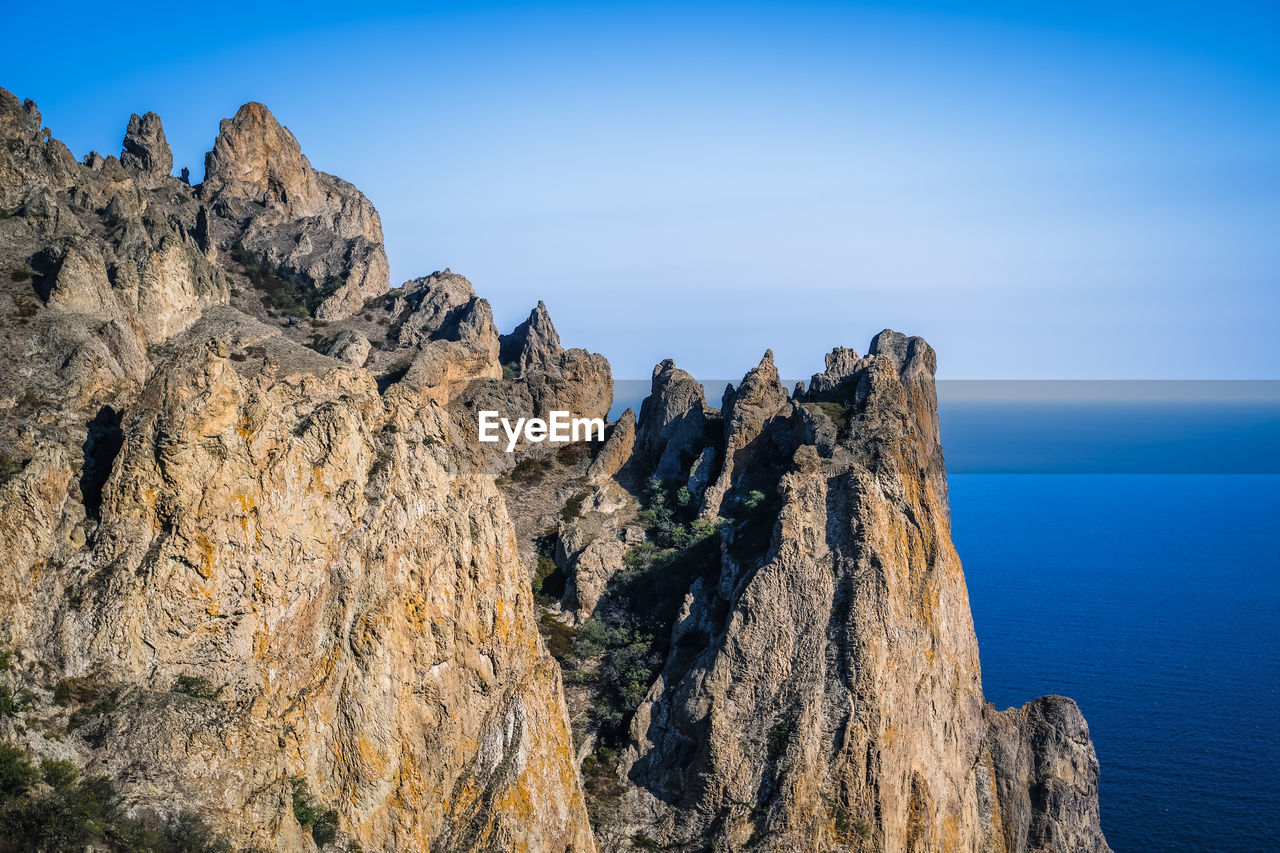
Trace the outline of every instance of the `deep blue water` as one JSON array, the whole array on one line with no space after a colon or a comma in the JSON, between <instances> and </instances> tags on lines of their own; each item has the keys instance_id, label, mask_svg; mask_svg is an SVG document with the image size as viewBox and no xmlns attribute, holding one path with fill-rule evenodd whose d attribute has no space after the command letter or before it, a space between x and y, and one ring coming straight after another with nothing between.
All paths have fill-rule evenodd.
<instances>
[{"instance_id":1,"label":"deep blue water","mask_svg":"<svg viewBox=\"0 0 1280 853\"><path fill-rule=\"evenodd\" d=\"M1280 475L962 474L950 476L953 538L965 566L988 699L1003 709L1051 692L1074 697L1088 720L1101 765L1101 815L1108 841L1118 853L1153 851L1280 851L1280 521Z\"/></svg>"}]
</instances>

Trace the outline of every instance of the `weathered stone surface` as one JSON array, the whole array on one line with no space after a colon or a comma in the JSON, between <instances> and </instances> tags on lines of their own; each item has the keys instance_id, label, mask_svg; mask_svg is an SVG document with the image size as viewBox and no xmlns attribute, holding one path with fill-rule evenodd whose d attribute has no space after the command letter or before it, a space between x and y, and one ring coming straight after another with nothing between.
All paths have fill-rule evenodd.
<instances>
[{"instance_id":1,"label":"weathered stone surface","mask_svg":"<svg viewBox=\"0 0 1280 853\"><path fill-rule=\"evenodd\" d=\"M598 485L607 481L619 473L633 453L636 436L636 418L634 410L628 407L612 427L604 445L588 469L587 476L588 482Z\"/></svg>"},{"instance_id":2,"label":"weathered stone surface","mask_svg":"<svg viewBox=\"0 0 1280 853\"><path fill-rule=\"evenodd\" d=\"M751 467L754 461L766 454L771 436L764 435L767 425L789 405L788 395L779 378L771 350L767 350L758 366L748 372L737 390L730 384L726 389L722 408L724 415L724 461L716 481L706 489L702 512L705 518L713 518L719 514L726 494Z\"/></svg>"},{"instance_id":3,"label":"weathered stone surface","mask_svg":"<svg viewBox=\"0 0 1280 853\"><path fill-rule=\"evenodd\" d=\"M0 736L39 757L59 757L114 779L129 807L163 816L195 812L239 849L316 850L310 833L293 818L290 778L304 777L315 801L338 812L339 844L373 850L593 851L558 670L539 639L512 525L484 459L442 406L471 383L499 377L498 338L487 303L469 294L448 323L401 346L379 334L378 364L397 359L403 370L380 376L350 365L374 359L369 334L388 313L376 300L335 328L262 314L262 322L233 307L230 282L246 283L218 236L347 235L359 242L359 200L307 165L267 113L251 109L224 131L207 196L193 200L157 166L159 128L143 117L131 129L124 163L109 157L78 164L40 134L38 111L0 91L0 187L19 214L0 220L0 263L30 273L3 280L0 297L15 310L0 316L0 431L9 441L0 487L0 641L15 654L5 686L31 690L41 719L65 721L70 712L51 701L57 680L77 677L114 696L115 709L55 741L0 720ZM334 338L332 359L301 345L308 335ZM198 696L175 688L184 677L202 679ZM233 211L260 211L245 225Z\"/></svg>"},{"instance_id":4,"label":"weathered stone surface","mask_svg":"<svg viewBox=\"0 0 1280 853\"><path fill-rule=\"evenodd\" d=\"M390 313L399 319L397 337L399 345L409 347L418 346L437 334L446 335L456 327L465 309L477 296L468 279L447 269L425 277L411 280L388 297Z\"/></svg>"},{"instance_id":5,"label":"weathered stone surface","mask_svg":"<svg viewBox=\"0 0 1280 853\"><path fill-rule=\"evenodd\" d=\"M592 679L606 666L624 668L630 707L614 708L616 753L595 751L590 779L598 814L612 810L602 849L640 849L1107 852L1098 821L1097 762L1079 709L1057 696L999 713L984 703L964 578L951 542L931 349L922 339L882 331L865 357L837 348L806 391L787 397L769 353L715 411L692 376L663 361L639 416L626 412L603 447L496 449L473 441L477 408L525 416L559 408L604 418L613 396L605 358L562 346L544 304L507 337L465 278L444 270L387 293L378 215L354 188L311 168L291 134L255 103L224 124L198 191L169 176L159 119L134 117L121 158L90 156L82 164L44 130L34 104L0 93L0 268L16 271L0 281L0 640L14 654L2 685L33 696L25 723L0 715L0 739L114 779L129 809L167 816L193 811L239 848L308 853L316 843L293 814L290 778L303 777L317 802L338 812L339 849L586 852L597 849L576 764L594 748ZM644 654L584 660L566 690L536 626L564 645L592 619L623 609L661 583L671 640L650 665L643 631L618 635ZM113 711L54 703L54 686L66 677L112 697ZM681 509L665 519L640 509L655 472ZM551 538L564 595L529 585ZM268 304L301 286L326 290L314 312ZM637 575L634 547L662 561L665 574ZM680 542L697 536L700 564L681 563Z\"/></svg>"},{"instance_id":6,"label":"weathered stone surface","mask_svg":"<svg viewBox=\"0 0 1280 853\"><path fill-rule=\"evenodd\" d=\"M700 451L708 430L708 411L703 387L687 372L677 368L669 358L654 367L650 394L642 403L637 432L637 451L646 455L651 462L655 476L664 480L676 479L684 475L692 461Z\"/></svg>"},{"instance_id":7,"label":"weathered stone surface","mask_svg":"<svg viewBox=\"0 0 1280 853\"><path fill-rule=\"evenodd\" d=\"M1110 853L1099 824L1098 787L1099 768L1087 725L1075 703L1062 696L1045 696L1019 708L998 712L988 705L985 711L989 724L980 763L982 788L994 787L996 808L982 811L983 824L991 827L991 850L1042 851L1049 853Z\"/></svg>"},{"instance_id":8,"label":"weathered stone surface","mask_svg":"<svg viewBox=\"0 0 1280 853\"><path fill-rule=\"evenodd\" d=\"M851 348L837 347L825 356L826 369L823 373L813 374L808 391L814 395L822 395L833 391L845 381L854 375L860 363L859 355ZM805 392L802 383L797 386L796 393L797 398Z\"/></svg>"},{"instance_id":9,"label":"weathered stone surface","mask_svg":"<svg viewBox=\"0 0 1280 853\"><path fill-rule=\"evenodd\" d=\"M224 251L236 243L284 278L299 280L322 297L315 317L331 321L348 317L362 310L368 300L382 296L389 289L389 269L384 249L380 218L368 199L351 184L312 168L292 133L278 122L264 105L253 102L243 105L232 119L223 120L213 148L206 156L206 176L199 193L218 215L212 222L216 242Z\"/></svg>"},{"instance_id":10,"label":"weathered stone surface","mask_svg":"<svg viewBox=\"0 0 1280 853\"><path fill-rule=\"evenodd\" d=\"M675 647L701 635L700 651L674 653L632 719L630 741L619 767L629 831L677 848L713 838L723 850L1003 850L1066 849L1105 850L1096 822L1096 763L1078 712L1050 698L1001 716L984 710L976 646L962 571L950 541L945 479L937 428L933 352L923 341L887 332L879 335L870 355L851 364L838 352L820 389L849 384L848 428L837 436L806 423L830 418L789 404L768 358L737 388L725 392L726 503L737 507L741 488L771 489L761 471L782 470L776 489L781 507L768 546L753 554L734 546L758 520L729 525L718 584L695 581L672 630ZM787 437L802 437L785 462L778 462ZM823 448L806 442L821 432ZM735 469L752 475L735 481Z\"/></svg>"},{"instance_id":11,"label":"weathered stone surface","mask_svg":"<svg viewBox=\"0 0 1280 853\"><path fill-rule=\"evenodd\" d=\"M341 333L332 341L326 350L327 354L354 367L363 367L367 360L372 348L370 341L361 333L349 330Z\"/></svg>"},{"instance_id":12,"label":"weathered stone surface","mask_svg":"<svg viewBox=\"0 0 1280 853\"><path fill-rule=\"evenodd\" d=\"M501 336L499 357L503 364L513 366L531 398L533 415L546 418L553 409L568 411L577 416L591 418L606 418L612 406L613 382L609 364L605 357L579 348L564 350L544 303L540 301L527 319L508 335Z\"/></svg>"},{"instance_id":13,"label":"weathered stone surface","mask_svg":"<svg viewBox=\"0 0 1280 853\"><path fill-rule=\"evenodd\" d=\"M556 365L563 353L559 337L544 303L540 300L527 320L518 325L510 335L502 336L502 362L515 364L522 372L534 368L545 369Z\"/></svg>"},{"instance_id":14,"label":"weathered stone surface","mask_svg":"<svg viewBox=\"0 0 1280 853\"><path fill-rule=\"evenodd\" d=\"M160 117L151 111L140 117L135 113L130 118L124 140L120 161L125 170L132 174L141 187L153 187L170 176L173 166L173 156L165 137Z\"/></svg>"},{"instance_id":15,"label":"weathered stone surface","mask_svg":"<svg viewBox=\"0 0 1280 853\"><path fill-rule=\"evenodd\" d=\"M568 583L561 605L580 622L591 616L604 593L610 580L623 566L623 558L627 550L617 524L616 511L626 506L626 501L615 498L611 502L606 496L607 491L618 488L611 484L598 489L593 500L594 507L578 518L558 525L555 559L565 573Z\"/></svg>"}]
</instances>

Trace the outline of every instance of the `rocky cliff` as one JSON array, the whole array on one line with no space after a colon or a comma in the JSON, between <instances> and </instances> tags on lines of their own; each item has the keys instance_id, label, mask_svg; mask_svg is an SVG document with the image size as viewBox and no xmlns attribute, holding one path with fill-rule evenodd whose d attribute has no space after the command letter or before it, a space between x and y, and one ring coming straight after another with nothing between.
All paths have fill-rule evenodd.
<instances>
[{"instance_id":1,"label":"rocky cliff","mask_svg":"<svg viewBox=\"0 0 1280 853\"><path fill-rule=\"evenodd\" d=\"M258 103L223 121L199 186L177 177L159 116L130 118L120 155L75 157L43 127L36 107L0 89L0 742L6 775L0 821L19 849L49 849L54 828L38 815L69 809L81 842L109 849L540 851L629 850L1106 851L1098 821L1097 764L1080 711L1058 696L999 712L984 702L963 573L952 545L933 382L935 354L923 340L882 332L865 357L837 348L807 389L784 390L769 353L714 409L696 380L666 361L638 415L628 409L601 442L520 446L514 455L476 441L476 411L489 407L523 417L561 408L603 418L612 406L612 378L604 357L563 346L544 304L505 336L466 279L446 269L390 289L378 213L355 187L312 168L293 135Z\"/></svg>"}]
</instances>

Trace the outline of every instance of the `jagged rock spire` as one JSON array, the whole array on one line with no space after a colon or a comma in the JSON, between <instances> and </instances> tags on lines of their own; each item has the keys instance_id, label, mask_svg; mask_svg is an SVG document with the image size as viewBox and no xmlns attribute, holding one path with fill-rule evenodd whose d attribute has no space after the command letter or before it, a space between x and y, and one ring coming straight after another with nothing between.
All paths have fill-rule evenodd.
<instances>
[{"instance_id":1,"label":"jagged rock spire","mask_svg":"<svg viewBox=\"0 0 1280 853\"><path fill-rule=\"evenodd\" d=\"M705 393L702 385L687 372L676 367L672 360L666 359L654 368L650 395L642 402L637 443L643 451L656 460L655 476L665 480L681 477L695 455L695 447L703 435L706 422L706 408Z\"/></svg>"},{"instance_id":2,"label":"jagged rock spire","mask_svg":"<svg viewBox=\"0 0 1280 853\"><path fill-rule=\"evenodd\" d=\"M809 391L810 394L823 394L834 390L847 379L855 375L860 360L857 352L851 348L841 347L836 347L825 356L826 371L812 375Z\"/></svg>"},{"instance_id":3,"label":"jagged rock spire","mask_svg":"<svg viewBox=\"0 0 1280 853\"><path fill-rule=\"evenodd\" d=\"M173 167L173 157L165 136L160 117L155 112L147 112L141 116L135 113L131 115L123 142L123 148L120 159L122 165L144 186L152 186L170 175Z\"/></svg>"},{"instance_id":4,"label":"jagged rock spire","mask_svg":"<svg viewBox=\"0 0 1280 853\"><path fill-rule=\"evenodd\" d=\"M517 364L522 372L531 368L544 367L557 363L564 351L558 335L544 302L540 300L527 319L516 327L510 334L502 337L501 361Z\"/></svg>"},{"instance_id":5,"label":"jagged rock spire","mask_svg":"<svg viewBox=\"0 0 1280 853\"><path fill-rule=\"evenodd\" d=\"M203 190L206 197L220 196L246 199L287 208L293 215L308 216L317 212L325 200L316 180L316 173L303 153L294 135L278 121L266 106L257 102L249 102L240 107L233 118L222 120L213 149L206 154L206 173Z\"/></svg>"}]
</instances>

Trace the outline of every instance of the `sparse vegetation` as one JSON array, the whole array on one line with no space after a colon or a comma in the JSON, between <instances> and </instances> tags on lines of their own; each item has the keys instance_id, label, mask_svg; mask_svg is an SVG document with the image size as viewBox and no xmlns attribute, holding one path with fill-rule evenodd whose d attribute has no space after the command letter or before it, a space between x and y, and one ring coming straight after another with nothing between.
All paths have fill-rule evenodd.
<instances>
[{"instance_id":1,"label":"sparse vegetation","mask_svg":"<svg viewBox=\"0 0 1280 853\"><path fill-rule=\"evenodd\" d=\"M220 689L214 687L210 681L204 676L193 676L184 674L177 677L170 692L184 694L199 699L212 700L217 698Z\"/></svg>"},{"instance_id":2,"label":"sparse vegetation","mask_svg":"<svg viewBox=\"0 0 1280 853\"><path fill-rule=\"evenodd\" d=\"M772 726L767 735L766 744L769 761L776 761L783 755L790 740L792 732L792 727L787 721L779 721Z\"/></svg>"},{"instance_id":3,"label":"sparse vegetation","mask_svg":"<svg viewBox=\"0 0 1280 853\"><path fill-rule=\"evenodd\" d=\"M16 267L11 272L11 279L16 282L30 281L33 275L33 271L24 267Z\"/></svg>"},{"instance_id":4,"label":"sparse vegetation","mask_svg":"<svg viewBox=\"0 0 1280 853\"><path fill-rule=\"evenodd\" d=\"M536 601L544 607L548 607L555 603L559 597L558 593L563 594L563 577L555 561L549 556L545 554L539 554L532 586Z\"/></svg>"},{"instance_id":5,"label":"sparse vegetation","mask_svg":"<svg viewBox=\"0 0 1280 853\"><path fill-rule=\"evenodd\" d=\"M607 747L600 747L595 753L587 756L581 766L581 774L588 808L594 826L617 816L625 789L616 774L617 756L614 750Z\"/></svg>"},{"instance_id":6,"label":"sparse vegetation","mask_svg":"<svg viewBox=\"0 0 1280 853\"><path fill-rule=\"evenodd\" d=\"M306 780L301 777L293 777L291 781L292 789L292 805L295 818L302 827L311 829L312 837L318 847L322 848L335 842L338 826L338 813L332 809L327 809L311 800Z\"/></svg>"},{"instance_id":7,"label":"sparse vegetation","mask_svg":"<svg viewBox=\"0 0 1280 853\"><path fill-rule=\"evenodd\" d=\"M591 447L589 442L574 442L565 445L558 449L555 455L558 462L567 467L575 465L579 463L590 455Z\"/></svg>"},{"instance_id":8,"label":"sparse vegetation","mask_svg":"<svg viewBox=\"0 0 1280 853\"><path fill-rule=\"evenodd\" d=\"M542 457L526 456L509 472L509 478L514 481L525 484L534 484L542 481L552 465L550 461Z\"/></svg>"},{"instance_id":9,"label":"sparse vegetation","mask_svg":"<svg viewBox=\"0 0 1280 853\"><path fill-rule=\"evenodd\" d=\"M72 732L84 727L90 723L98 721L118 711L117 695L114 691L99 698L91 704L82 705L73 712L69 718L66 731ZM86 740L92 741L100 738L103 733L99 730L91 736L86 736Z\"/></svg>"},{"instance_id":10,"label":"sparse vegetation","mask_svg":"<svg viewBox=\"0 0 1280 853\"><path fill-rule=\"evenodd\" d=\"M574 652L574 646L577 630L561 622L550 612L544 612L538 624L548 650L562 665L571 660Z\"/></svg>"},{"instance_id":11,"label":"sparse vegetation","mask_svg":"<svg viewBox=\"0 0 1280 853\"><path fill-rule=\"evenodd\" d=\"M691 583L699 575L713 580L719 572L719 549L716 526L696 520L694 503L686 490L654 481L648 483L642 515L652 540L632 548L625 554L623 569L614 576L594 615L575 630L568 654L559 655L567 682L588 686L593 695L591 714L602 745L617 745L623 738L632 714L644 698L669 653L672 622Z\"/></svg>"},{"instance_id":12,"label":"sparse vegetation","mask_svg":"<svg viewBox=\"0 0 1280 853\"><path fill-rule=\"evenodd\" d=\"M78 853L87 849L117 853L231 853L232 848L199 819L187 815L164 824L129 818L110 780L104 776L81 777L79 769L69 760L43 760L37 768L20 748L0 742L0 853Z\"/></svg>"},{"instance_id":13,"label":"sparse vegetation","mask_svg":"<svg viewBox=\"0 0 1280 853\"><path fill-rule=\"evenodd\" d=\"M848 423L849 419L849 413L846 407L840 403L827 401L816 403L820 410L828 416L836 427L838 431L842 431Z\"/></svg>"},{"instance_id":14,"label":"sparse vegetation","mask_svg":"<svg viewBox=\"0 0 1280 853\"><path fill-rule=\"evenodd\" d=\"M85 703L98 699L100 691L97 685L88 677L74 677L60 680L55 686L53 693L54 704L65 707L73 703Z\"/></svg>"},{"instance_id":15,"label":"sparse vegetation","mask_svg":"<svg viewBox=\"0 0 1280 853\"><path fill-rule=\"evenodd\" d=\"M281 316L292 316L307 319L312 318L322 303L343 285L344 279L332 275L317 287L304 280L283 276L262 258L246 248L242 242L238 241L231 247L231 257L239 266L254 288L262 293L264 303L273 314Z\"/></svg>"},{"instance_id":16,"label":"sparse vegetation","mask_svg":"<svg viewBox=\"0 0 1280 853\"><path fill-rule=\"evenodd\" d=\"M728 544L728 553L739 564L746 565L760 561L767 553L781 501L776 491L776 483L760 484L766 487L749 489L727 503L732 519L732 530Z\"/></svg>"},{"instance_id":17,"label":"sparse vegetation","mask_svg":"<svg viewBox=\"0 0 1280 853\"><path fill-rule=\"evenodd\" d=\"M5 483L21 471L22 466L7 453L0 453L0 485ZM5 649L4 656L5 666L0 667L0 669L8 669L7 664L9 652Z\"/></svg>"},{"instance_id":18,"label":"sparse vegetation","mask_svg":"<svg viewBox=\"0 0 1280 853\"><path fill-rule=\"evenodd\" d=\"M567 523L581 517L583 504L589 495L585 492L581 492L569 498L560 512L560 518Z\"/></svg>"}]
</instances>

